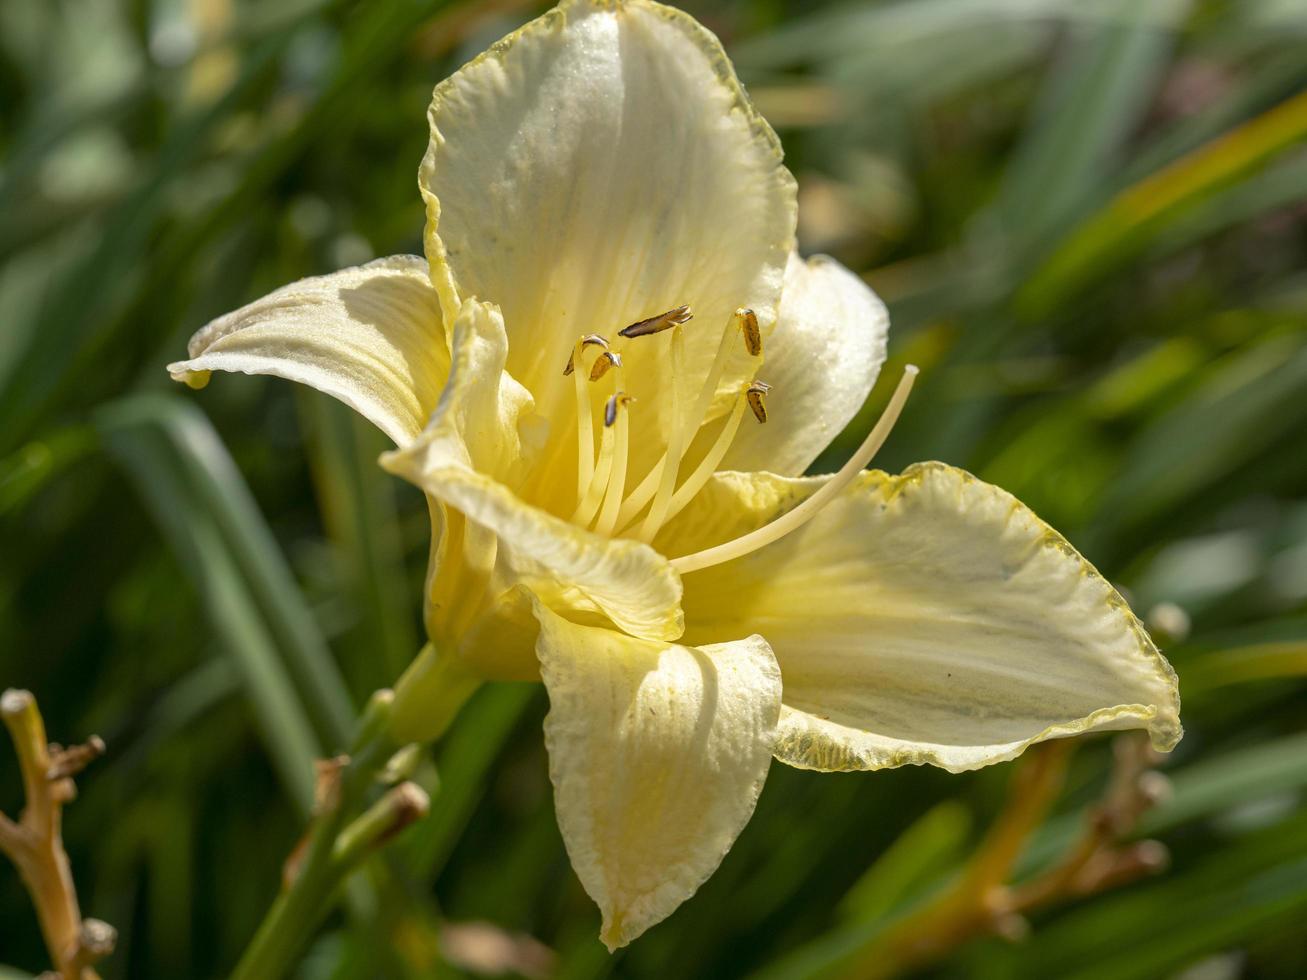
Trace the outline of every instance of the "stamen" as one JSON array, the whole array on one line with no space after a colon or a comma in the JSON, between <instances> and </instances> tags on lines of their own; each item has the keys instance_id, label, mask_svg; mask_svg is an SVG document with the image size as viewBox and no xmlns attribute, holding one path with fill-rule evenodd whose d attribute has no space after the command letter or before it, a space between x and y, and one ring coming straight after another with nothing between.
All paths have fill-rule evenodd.
<instances>
[{"instance_id":1,"label":"stamen","mask_svg":"<svg viewBox=\"0 0 1307 980\"><path fill-rule=\"evenodd\" d=\"M664 519L664 525L677 516L714 474L732 443L741 423L748 400L744 397L738 397L725 425L712 446L691 475L677 489L673 496Z\"/></svg>"},{"instance_id":2,"label":"stamen","mask_svg":"<svg viewBox=\"0 0 1307 980\"><path fill-rule=\"evenodd\" d=\"M612 367L622 367L622 360L620 354L610 350L604 350L593 364L589 377L589 381L594 382L600 380L608 371Z\"/></svg>"},{"instance_id":3,"label":"stamen","mask_svg":"<svg viewBox=\"0 0 1307 980\"><path fill-rule=\"evenodd\" d=\"M674 484L684 452L689 448L695 432L706 416L732 353L731 331L727 329L722 333L714 360L701 388L693 410L685 419L680 418L679 405L673 406L671 438L665 453L623 505L617 521L625 526L644 506L655 493L669 480ZM651 541L666 517L654 524L655 510L651 508L639 537L646 542ZM674 335L672 368L673 376L679 374L684 363L683 346L679 355ZM742 307L733 316L741 329L752 311ZM670 488L666 499L670 500Z\"/></svg>"},{"instance_id":4,"label":"stamen","mask_svg":"<svg viewBox=\"0 0 1307 980\"><path fill-rule=\"evenodd\" d=\"M746 349L750 356L762 356L762 340L756 313L750 308L741 308L736 311L736 316L739 321L745 344Z\"/></svg>"},{"instance_id":5,"label":"stamen","mask_svg":"<svg viewBox=\"0 0 1307 980\"><path fill-rule=\"evenodd\" d=\"M584 370L583 358L586 347L600 346L605 354L610 353L606 339L596 334L589 334L578 338L563 375L573 374L574 380L577 434L577 478L576 491L579 508L593 476L595 463L592 410L589 394L587 390L584 371L574 372L576 363L581 363ZM618 357L617 366L621 363Z\"/></svg>"},{"instance_id":6,"label":"stamen","mask_svg":"<svg viewBox=\"0 0 1307 980\"><path fill-rule=\"evenodd\" d=\"M694 317L689 305L683 305L658 315L631 324L619 331L619 335L626 338L633 338L655 334L687 322Z\"/></svg>"},{"instance_id":7,"label":"stamen","mask_svg":"<svg viewBox=\"0 0 1307 980\"><path fill-rule=\"evenodd\" d=\"M603 492L609 483L614 453L614 427L604 426L602 433L598 461L584 494L571 518L571 523L583 526L589 526L601 501Z\"/></svg>"},{"instance_id":8,"label":"stamen","mask_svg":"<svg viewBox=\"0 0 1307 980\"><path fill-rule=\"evenodd\" d=\"M918 371L914 365L908 365L882 416L859 448L844 466L813 494L790 511L764 526L726 543L672 560L671 565L683 575L744 556L777 540L799 528L817 514L859 474L884 443L898 418L907 399Z\"/></svg>"},{"instance_id":9,"label":"stamen","mask_svg":"<svg viewBox=\"0 0 1307 980\"><path fill-rule=\"evenodd\" d=\"M771 389L771 385L759 380L754 380L746 390L746 396L749 406L758 422L767 423L767 411L765 401L765 396Z\"/></svg>"},{"instance_id":10,"label":"stamen","mask_svg":"<svg viewBox=\"0 0 1307 980\"><path fill-rule=\"evenodd\" d=\"M582 337L580 341L580 349L584 349L586 346L595 345L602 346L606 351L609 345L606 339L599 335L595 334L590 334ZM573 351L569 356L563 375L568 376L573 374L577 347Z\"/></svg>"},{"instance_id":11,"label":"stamen","mask_svg":"<svg viewBox=\"0 0 1307 980\"><path fill-rule=\"evenodd\" d=\"M625 486L628 462L629 430L629 413L626 408L634 399L619 390L607 401L605 408L605 426L610 427L616 424L615 446L610 478L604 497L599 517L594 529L599 535L610 535L615 525Z\"/></svg>"},{"instance_id":12,"label":"stamen","mask_svg":"<svg viewBox=\"0 0 1307 980\"><path fill-rule=\"evenodd\" d=\"M678 378L681 366L685 361L683 329L678 325L673 333L671 348L671 421L669 439L656 492L638 538L646 543L650 541L662 525L674 488L679 463L684 451L683 441L686 427L681 422L681 402ZM674 461L673 465L667 465L668 461Z\"/></svg>"}]
</instances>

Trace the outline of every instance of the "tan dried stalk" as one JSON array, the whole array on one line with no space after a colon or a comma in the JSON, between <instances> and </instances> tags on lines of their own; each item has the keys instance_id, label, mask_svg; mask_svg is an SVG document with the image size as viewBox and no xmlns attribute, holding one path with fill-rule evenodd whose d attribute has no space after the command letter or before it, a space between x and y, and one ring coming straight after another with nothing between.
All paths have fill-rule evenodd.
<instances>
[{"instance_id":1,"label":"tan dried stalk","mask_svg":"<svg viewBox=\"0 0 1307 980\"><path fill-rule=\"evenodd\" d=\"M114 928L99 920L82 918L69 862L61 837L62 807L77 795L73 777L105 750L98 736L67 749L47 742L44 722L33 696L29 691L9 689L0 698L0 715L10 732L20 764L26 803L17 822L0 812L0 847L16 865L30 896L55 970L44 975L68 980L98 980L92 965L112 952L117 937Z\"/></svg>"}]
</instances>

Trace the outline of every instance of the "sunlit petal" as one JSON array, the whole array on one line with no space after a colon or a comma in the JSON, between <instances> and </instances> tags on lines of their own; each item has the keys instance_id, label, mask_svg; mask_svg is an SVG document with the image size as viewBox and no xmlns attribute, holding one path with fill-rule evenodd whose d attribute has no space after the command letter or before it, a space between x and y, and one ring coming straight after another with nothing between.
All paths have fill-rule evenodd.
<instances>
[{"instance_id":1,"label":"sunlit petal","mask_svg":"<svg viewBox=\"0 0 1307 980\"><path fill-rule=\"evenodd\" d=\"M568 421L550 433L558 446L571 446L570 393L562 369L578 336L596 331L611 337L626 324L687 303L696 314L686 332L688 367L681 382L692 392L706 373L722 329L737 306L753 307L767 332L773 321L795 225L794 187L774 133L752 108L717 40L687 15L655 3L573 0L521 29L436 87L430 111L431 142L419 176L428 211L427 248L434 280L449 319L463 298L474 295L501 307L510 339L508 370L532 392L543 415ZM628 384L641 409L633 417L632 453L646 461L663 446L668 428L658 420L669 411L668 336L633 340L631 349L646 352Z\"/></svg>"},{"instance_id":2,"label":"sunlit petal","mask_svg":"<svg viewBox=\"0 0 1307 980\"><path fill-rule=\"evenodd\" d=\"M1147 728L1157 748L1170 749L1181 735L1176 677L1119 595L1067 542L1010 495L950 466L932 463L914 466L897 478L869 471L810 522L784 539L746 557L685 576L686 642L705 643L755 629L768 639L782 667L785 705L776 757L793 765L824 770L869 769L928 762L957 772L1014 757L1035 741L1097 729ZM676 554L764 524L814 491L821 479L789 480L765 474L723 474L657 543Z\"/></svg>"},{"instance_id":3,"label":"sunlit petal","mask_svg":"<svg viewBox=\"0 0 1307 980\"><path fill-rule=\"evenodd\" d=\"M752 814L769 766L780 703L780 675L768 644L757 636L695 649L640 640L609 630L578 626L541 609L538 653L551 707L544 726L559 823L573 867L603 914L601 938L611 949L631 941L690 897L717 867Z\"/></svg>"},{"instance_id":4,"label":"sunlit petal","mask_svg":"<svg viewBox=\"0 0 1307 980\"><path fill-rule=\"evenodd\" d=\"M201 388L213 370L272 375L303 383L336 397L373 422L399 445L421 432L448 376L449 360L438 301L430 283L426 263L419 257L395 256L327 275L297 281L214 321L195 334L189 345L190 359L169 365L173 378Z\"/></svg>"}]
</instances>

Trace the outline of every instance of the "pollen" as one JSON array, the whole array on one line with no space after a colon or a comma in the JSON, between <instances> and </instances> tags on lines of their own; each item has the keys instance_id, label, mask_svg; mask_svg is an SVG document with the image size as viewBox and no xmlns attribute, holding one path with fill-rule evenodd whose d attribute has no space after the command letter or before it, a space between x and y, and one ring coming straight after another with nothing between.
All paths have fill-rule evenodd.
<instances>
[{"instance_id":1,"label":"pollen","mask_svg":"<svg viewBox=\"0 0 1307 980\"><path fill-rule=\"evenodd\" d=\"M748 308L741 308L735 313L744 341L746 350L750 356L757 357L762 355L762 339L757 316L753 310Z\"/></svg>"},{"instance_id":2,"label":"pollen","mask_svg":"<svg viewBox=\"0 0 1307 980\"><path fill-rule=\"evenodd\" d=\"M746 390L746 397L750 408L759 423L766 423L768 418L765 400L765 396L771 389L771 385L759 380L754 380Z\"/></svg>"}]
</instances>

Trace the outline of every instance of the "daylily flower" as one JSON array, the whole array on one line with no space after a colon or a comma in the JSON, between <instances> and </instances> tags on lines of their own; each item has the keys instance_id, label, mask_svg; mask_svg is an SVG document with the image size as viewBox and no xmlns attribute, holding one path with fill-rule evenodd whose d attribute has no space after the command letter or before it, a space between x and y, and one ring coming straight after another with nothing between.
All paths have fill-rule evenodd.
<instances>
[{"instance_id":1,"label":"daylily flower","mask_svg":"<svg viewBox=\"0 0 1307 980\"><path fill-rule=\"evenodd\" d=\"M667 916L713 872L750 816L772 760L816 770L869 770L926 762L956 773L1012 758L1037 741L1104 729L1146 728L1164 751L1180 738L1176 677L1120 596L1065 540L1007 493L940 462L915 465L897 477L863 469L893 423L912 382L905 374L880 425L837 475L801 475L865 401L886 354L887 312L861 280L828 258L801 261L794 253L795 189L774 133L752 108L717 40L686 14L645 1L571 0L500 42L436 88L429 113L431 140L418 177L427 212L426 258L397 257L290 285L203 328L173 375L199 387L213 370L280 375L335 395L376 423L397 445L381 462L427 492L434 530L424 614L432 644L398 686L395 712L406 737L431 735L435 678L449 665L483 677L544 679L552 707L544 725L558 818L574 868L603 913L602 940L616 948Z\"/></svg>"}]
</instances>

